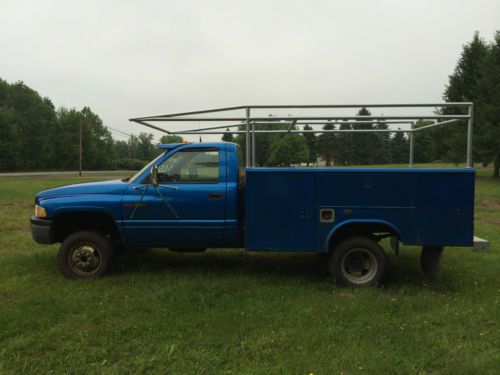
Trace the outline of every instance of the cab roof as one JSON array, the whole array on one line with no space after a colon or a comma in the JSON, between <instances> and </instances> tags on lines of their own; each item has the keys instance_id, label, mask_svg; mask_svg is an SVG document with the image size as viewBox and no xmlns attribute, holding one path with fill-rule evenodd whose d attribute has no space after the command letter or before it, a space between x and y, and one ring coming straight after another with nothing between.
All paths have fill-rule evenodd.
<instances>
[{"instance_id":1,"label":"cab roof","mask_svg":"<svg viewBox=\"0 0 500 375\"><path fill-rule=\"evenodd\" d=\"M182 143L173 143L169 144L158 144L155 146L159 149L170 150L182 145L184 144Z\"/></svg>"},{"instance_id":2,"label":"cab roof","mask_svg":"<svg viewBox=\"0 0 500 375\"><path fill-rule=\"evenodd\" d=\"M188 142L190 143L180 143L162 144L158 144L155 146L159 149L166 150L171 150L180 146L203 147L218 147L222 145L232 144L236 145L235 143L231 142L212 142L194 143Z\"/></svg>"}]
</instances>

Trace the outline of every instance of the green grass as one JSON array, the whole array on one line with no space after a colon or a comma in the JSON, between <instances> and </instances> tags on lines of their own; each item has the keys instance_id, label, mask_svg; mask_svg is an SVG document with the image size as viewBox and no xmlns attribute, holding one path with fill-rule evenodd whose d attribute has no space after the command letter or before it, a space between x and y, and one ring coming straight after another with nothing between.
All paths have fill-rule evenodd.
<instances>
[{"instance_id":1,"label":"green grass","mask_svg":"<svg viewBox=\"0 0 500 375\"><path fill-rule=\"evenodd\" d=\"M402 374L447 373L494 374L500 371L500 183L482 175L481 170L477 181L476 234L491 241L490 253L475 253L467 248L449 248L445 250L442 282L430 282L421 272L419 266L419 248L403 247L398 258L389 252L390 274L382 288L356 290L337 288L325 270L321 259L314 255L246 253L240 250L210 250L202 254L179 254L158 250L139 256L127 256L119 259L115 273L110 277L89 282L76 282L63 279L56 267L57 246L39 246L31 240L28 222L35 192L52 186L88 180L93 178L29 178L0 179L0 373L191 373L287 373L341 374L365 373Z\"/></svg>"}]
</instances>

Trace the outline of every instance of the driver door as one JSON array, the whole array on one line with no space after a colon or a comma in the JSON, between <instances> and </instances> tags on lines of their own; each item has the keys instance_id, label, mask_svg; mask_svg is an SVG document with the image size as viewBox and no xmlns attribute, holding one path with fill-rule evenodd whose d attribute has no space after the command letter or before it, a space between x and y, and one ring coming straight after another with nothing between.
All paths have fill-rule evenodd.
<instances>
[{"instance_id":1,"label":"driver door","mask_svg":"<svg viewBox=\"0 0 500 375\"><path fill-rule=\"evenodd\" d=\"M123 220L126 236L131 246L186 247L214 247L222 245L225 222L226 200L226 162L224 149L214 148L183 148L163 160L158 166L158 187L149 185L150 175L146 176L141 182L128 187L123 202Z\"/></svg>"}]
</instances>

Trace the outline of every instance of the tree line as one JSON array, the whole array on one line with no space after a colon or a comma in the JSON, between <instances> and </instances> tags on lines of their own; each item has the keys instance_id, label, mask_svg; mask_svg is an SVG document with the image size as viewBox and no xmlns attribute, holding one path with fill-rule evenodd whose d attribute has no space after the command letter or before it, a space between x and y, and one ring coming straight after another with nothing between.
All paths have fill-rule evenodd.
<instances>
[{"instance_id":1,"label":"tree line","mask_svg":"<svg viewBox=\"0 0 500 375\"><path fill-rule=\"evenodd\" d=\"M113 139L111 130L105 126L99 116L88 107L79 110L62 107L56 110L50 99L43 97L22 82L10 83L0 79L0 171L47 170L74 170L78 168L80 127L82 134L84 169L90 170L117 169L138 169L160 152L154 147L152 134L144 133L129 136L127 141ZM316 164L320 158L328 166L401 163L407 163L409 158L409 139L404 133L327 133L319 135L310 132L301 134L256 134L256 165L261 166L284 166L294 164ZM474 103L474 147L473 160L484 165L493 164L493 176L499 177L500 163L500 32L496 32L493 42L487 42L475 33L471 41L463 46L461 54L444 90L443 99L450 102L470 101ZM466 123L438 127L414 134L414 162L419 163L440 161L460 163L466 160ZM323 130L374 129L387 129L388 125L382 122L344 123L339 126L333 120L323 126ZM228 131L221 139L238 143L245 153L246 141L244 133L233 137ZM256 130L288 129L289 125L283 122L273 126L261 124L256 125ZM182 137L169 135L161 138L162 143L182 142ZM361 108L356 115L367 116L372 114L365 108ZM428 121L417 121L416 127L428 125ZM304 125L303 130L312 130L311 125ZM241 124L238 130L245 130L245 124ZM460 114L460 109L454 109L454 114ZM450 109L446 109L441 113L449 114Z\"/></svg>"},{"instance_id":2,"label":"tree line","mask_svg":"<svg viewBox=\"0 0 500 375\"><path fill-rule=\"evenodd\" d=\"M81 128L83 167L87 170L140 169L144 164L158 153L152 142L154 135L145 133L130 136L128 141L117 141L113 139L111 132L103 123L99 116L88 107L79 110L62 107L56 110L49 98L42 97L34 90L22 82L10 83L0 79L0 171L70 170L78 169L79 159L80 128Z\"/></svg>"}]
</instances>

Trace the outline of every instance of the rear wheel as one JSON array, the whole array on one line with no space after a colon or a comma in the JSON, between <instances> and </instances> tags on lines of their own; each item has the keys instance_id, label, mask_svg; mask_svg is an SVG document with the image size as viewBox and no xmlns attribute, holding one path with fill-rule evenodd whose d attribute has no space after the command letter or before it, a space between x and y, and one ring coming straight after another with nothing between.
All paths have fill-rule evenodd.
<instances>
[{"instance_id":1,"label":"rear wheel","mask_svg":"<svg viewBox=\"0 0 500 375\"><path fill-rule=\"evenodd\" d=\"M114 250L112 245L107 237L99 232L87 231L80 231L72 234L63 241L58 254L58 262L61 273L68 279L79 279L83 280L96 278L104 275L109 272L112 264Z\"/></svg>"},{"instance_id":2,"label":"rear wheel","mask_svg":"<svg viewBox=\"0 0 500 375\"><path fill-rule=\"evenodd\" d=\"M355 236L347 239L341 242L333 251L330 255L329 264L329 270L338 285L342 285L356 287L378 285L384 276L387 266L387 261L386 254L376 241L370 238L361 236Z\"/></svg>"}]
</instances>

